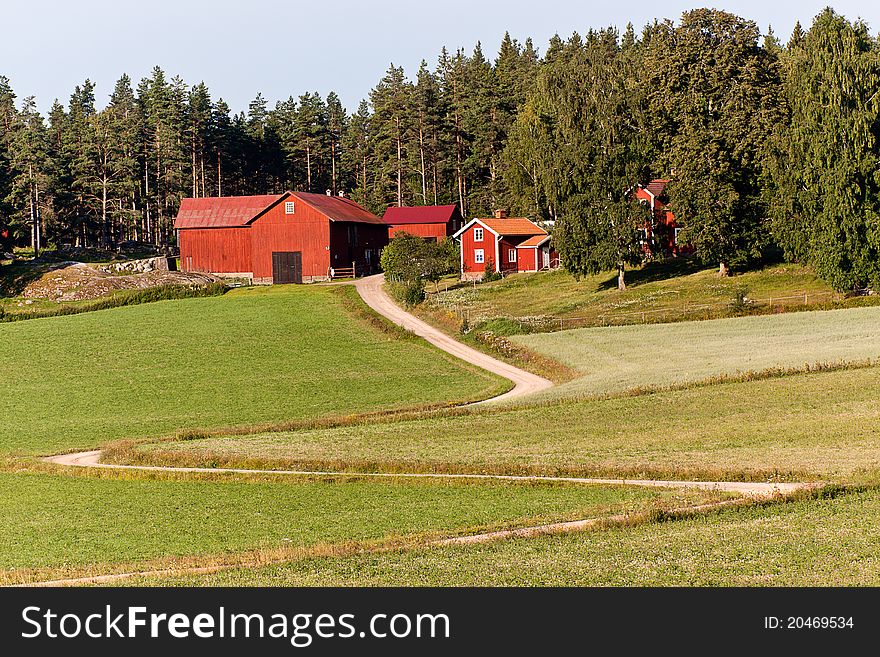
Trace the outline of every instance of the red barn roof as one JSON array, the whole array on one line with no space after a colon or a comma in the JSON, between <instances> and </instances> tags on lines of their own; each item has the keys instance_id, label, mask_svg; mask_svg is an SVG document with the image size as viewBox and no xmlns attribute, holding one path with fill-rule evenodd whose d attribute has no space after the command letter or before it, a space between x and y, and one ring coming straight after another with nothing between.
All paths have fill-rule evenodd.
<instances>
[{"instance_id":1,"label":"red barn roof","mask_svg":"<svg viewBox=\"0 0 880 657\"><path fill-rule=\"evenodd\" d=\"M272 195L189 198L181 199L180 208L174 225L174 229L189 228L204 228L245 226L267 209L289 194L285 193Z\"/></svg>"},{"instance_id":2,"label":"red barn roof","mask_svg":"<svg viewBox=\"0 0 880 657\"><path fill-rule=\"evenodd\" d=\"M393 225L408 224L419 224L448 223L456 216L457 204L449 204L451 205L436 206L392 207L387 208L382 219L384 223Z\"/></svg>"},{"instance_id":3,"label":"red barn roof","mask_svg":"<svg viewBox=\"0 0 880 657\"><path fill-rule=\"evenodd\" d=\"M311 206L326 216L332 221L378 224L385 224L382 220L365 209L350 199L342 197L322 194L299 192L293 192L292 195Z\"/></svg>"},{"instance_id":4,"label":"red barn roof","mask_svg":"<svg viewBox=\"0 0 880 657\"><path fill-rule=\"evenodd\" d=\"M282 194L268 195L192 198L185 198L181 200L180 208L174 225L174 229L201 228L240 227L246 226L279 202L289 197L295 198L309 205L332 221L383 224L383 221L350 199L322 194L298 192L286 192Z\"/></svg>"}]
</instances>

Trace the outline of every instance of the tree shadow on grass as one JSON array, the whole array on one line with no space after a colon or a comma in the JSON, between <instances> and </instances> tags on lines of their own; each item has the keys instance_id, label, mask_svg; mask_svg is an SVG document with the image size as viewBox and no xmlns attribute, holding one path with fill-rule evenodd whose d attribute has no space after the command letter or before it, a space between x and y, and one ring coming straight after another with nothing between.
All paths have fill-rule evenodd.
<instances>
[{"instance_id":1,"label":"tree shadow on grass","mask_svg":"<svg viewBox=\"0 0 880 657\"><path fill-rule=\"evenodd\" d=\"M636 270L627 270L625 276L627 286L635 286L693 274L707 268L695 257L682 256L661 262L651 262ZM618 282L616 273L598 286L600 290L616 289Z\"/></svg>"}]
</instances>

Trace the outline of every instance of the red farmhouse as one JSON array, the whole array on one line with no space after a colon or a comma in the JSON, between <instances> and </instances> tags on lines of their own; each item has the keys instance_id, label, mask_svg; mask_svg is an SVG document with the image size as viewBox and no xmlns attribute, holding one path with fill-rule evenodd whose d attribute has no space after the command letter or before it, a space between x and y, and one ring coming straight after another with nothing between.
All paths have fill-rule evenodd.
<instances>
[{"instance_id":1,"label":"red farmhouse","mask_svg":"<svg viewBox=\"0 0 880 657\"><path fill-rule=\"evenodd\" d=\"M393 238L396 234L404 232L436 241L442 241L445 237L454 235L464 223L457 204L440 206L388 207L382 219L389 227L389 237Z\"/></svg>"},{"instance_id":2,"label":"red farmhouse","mask_svg":"<svg viewBox=\"0 0 880 657\"><path fill-rule=\"evenodd\" d=\"M380 219L349 199L312 193L286 192L274 195L182 199L175 225L178 235L181 269L185 271L203 271L221 275L251 278L255 283L296 283L328 279L332 268L351 268L354 264L358 273L372 271L377 268L380 250L387 244L387 227Z\"/></svg>"},{"instance_id":3,"label":"red farmhouse","mask_svg":"<svg viewBox=\"0 0 880 657\"><path fill-rule=\"evenodd\" d=\"M498 210L492 219L473 219L454 235L461 243L461 265L462 277L468 279L479 279L484 275L487 262L493 271L502 273L533 272L558 266L558 257L550 244L551 236L543 229L526 218L508 218L505 211Z\"/></svg>"},{"instance_id":4,"label":"red farmhouse","mask_svg":"<svg viewBox=\"0 0 880 657\"><path fill-rule=\"evenodd\" d=\"M636 197L650 206L652 219L650 224L646 224L644 231L646 250L650 250L649 245L654 237L659 245L661 252L674 256L693 253L694 249L689 245L679 243L679 229L674 215L668 207L668 198L666 194L666 186L670 181L666 179L654 179L646 186L638 185L635 191Z\"/></svg>"}]
</instances>

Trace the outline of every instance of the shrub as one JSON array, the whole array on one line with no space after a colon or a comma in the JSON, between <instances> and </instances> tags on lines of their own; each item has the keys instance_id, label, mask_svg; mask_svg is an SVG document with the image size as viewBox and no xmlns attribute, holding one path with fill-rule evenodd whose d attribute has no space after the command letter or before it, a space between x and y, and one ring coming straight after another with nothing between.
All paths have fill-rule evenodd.
<instances>
[{"instance_id":1,"label":"shrub","mask_svg":"<svg viewBox=\"0 0 880 657\"><path fill-rule=\"evenodd\" d=\"M499 280L503 277L500 272L496 272L494 263L491 259L485 262L484 271L483 282L489 282Z\"/></svg>"},{"instance_id":2,"label":"shrub","mask_svg":"<svg viewBox=\"0 0 880 657\"><path fill-rule=\"evenodd\" d=\"M746 310L751 303L747 296L749 292L748 288L744 286L739 286L734 291L734 296L731 302L731 309L737 312L742 312Z\"/></svg>"},{"instance_id":3,"label":"shrub","mask_svg":"<svg viewBox=\"0 0 880 657\"><path fill-rule=\"evenodd\" d=\"M421 303L425 298L425 284L423 280L419 279L414 281L400 282L389 282L388 287L392 297L400 304L409 307L413 307Z\"/></svg>"}]
</instances>

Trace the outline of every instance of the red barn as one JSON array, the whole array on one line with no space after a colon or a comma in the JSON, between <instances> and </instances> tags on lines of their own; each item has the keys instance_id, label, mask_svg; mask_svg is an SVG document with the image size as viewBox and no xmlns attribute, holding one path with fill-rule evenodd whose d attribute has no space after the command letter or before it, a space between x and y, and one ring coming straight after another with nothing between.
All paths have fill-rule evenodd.
<instances>
[{"instance_id":1,"label":"red barn","mask_svg":"<svg viewBox=\"0 0 880 657\"><path fill-rule=\"evenodd\" d=\"M178 235L181 270L186 271L203 271L220 275L251 278L256 283L297 283L328 279L332 268L350 268L354 265L358 274L377 270L380 250L388 243L387 226L377 217L347 198L300 192L286 192L273 195L182 199L175 225Z\"/></svg>"},{"instance_id":2,"label":"red barn","mask_svg":"<svg viewBox=\"0 0 880 657\"><path fill-rule=\"evenodd\" d=\"M461 266L462 278L471 279L482 279L488 262L493 271L502 273L531 272L557 267L559 263L558 256L551 246L551 236L542 228L525 218L508 218L505 211L498 210L494 218L474 219L468 223L455 234L461 245Z\"/></svg>"},{"instance_id":3,"label":"red barn","mask_svg":"<svg viewBox=\"0 0 880 657\"><path fill-rule=\"evenodd\" d=\"M656 240L662 252L673 256L694 253L693 246L679 242L679 233L681 229L677 224L675 216L668 207L668 198L666 194L668 179L654 179L647 186L637 185L635 192L636 197L650 206L652 219L650 224L646 224L644 231L645 241L645 248L649 253L652 239Z\"/></svg>"},{"instance_id":4,"label":"red barn","mask_svg":"<svg viewBox=\"0 0 880 657\"><path fill-rule=\"evenodd\" d=\"M464 222L457 204L437 206L388 207L382 219L389 227L389 237L393 238L396 234L403 232L435 241L442 241L445 237L454 235L461 227Z\"/></svg>"}]
</instances>

